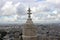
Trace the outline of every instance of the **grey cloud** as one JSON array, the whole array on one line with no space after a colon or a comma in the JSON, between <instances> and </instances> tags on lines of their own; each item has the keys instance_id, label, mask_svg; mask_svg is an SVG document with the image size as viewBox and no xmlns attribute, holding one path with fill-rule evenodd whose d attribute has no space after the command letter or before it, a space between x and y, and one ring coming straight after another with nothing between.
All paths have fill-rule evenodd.
<instances>
[{"instance_id":1,"label":"grey cloud","mask_svg":"<svg viewBox=\"0 0 60 40\"><path fill-rule=\"evenodd\" d=\"M8 16L11 16L11 15L18 15L18 17L16 17L17 18L16 21L20 21L21 22L21 20L24 21L27 19L27 14L26 14L27 12L26 12L27 5L29 5L30 3L32 9L32 7L35 7L36 8L36 11L35 12L34 11L32 15L34 15L32 18L34 18L35 21L38 21L38 20L50 20L51 19L51 20L55 20L56 18L52 18L52 16L56 16L51 12L57 9L56 8L59 8L59 5L57 6L55 4L49 3L46 2L44 3L44 2L41 2L41 3L40 2L35 2L36 0L31 0L29 1L29 0L0 0L0 2L1 4L0 4L0 8L3 7L6 2L6 1L12 1L13 2L12 4L14 8L15 4L17 4L19 1L21 4L18 7L16 7L16 11L14 11L11 13L11 15L9 14L9 15L7 15L5 14L5 15L3 15L3 17L5 16L7 16L7 21L10 21L8 20L9 19ZM4 11L0 11L0 13L1 15L0 16L2 16L2 14ZM50 18L47 18L48 15L50 15L51 17ZM1 21L3 20L4 22L5 18L1 19ZM41 13L41 11L44 13ZM13 10L12 8L11 10ZM45 14L46 11L46 14ZM13 18L12 18L13 21ZM39 6L39 5L41 5ZM42 6L40 7L40 6ZM15 12L17 12L15 13ZM39 0L38 0L39 1ZM33 10L32 10L33 11ZM59 10L58 10L59 11ZM9 13L9 12L8 12ZM36 19L36 20L35 19Z\"/></svg>"},{"instance_id":2,"label":"grey cloud","mask_svg":"<svg viewBox=\"0 0 60 40\"><path fill-rule=\"evenodd\" d=\"M18 7L15 7L15 4L9 4L9 5L5 4L5 6L2 7L1 9L4 9L2 11L0 11L1 13L5 13L5 16L6 14L9 14L9 15L12 14L13 15L13 14L18 14L18 15L25 15L26 12L25 12L26 10L25 10L25 7L23 6L23 4L20 4ZM6 6L10 6L8 8ZM10 12L8 12L9 10ZM9 1L8 1L9 2ZM11 2L10 3L11 3ZM6 12L6 13L5 12ZM15 13L16 12L16 13ZM2 14L1 14L2 15Z\"/></svg>"},{"instance_id":3,"label":"grey cloud","mask_svg":"<svg viewBox=\"0 0 60 40\"><path fill-rule=\"evenodd\" d=\"M0 11L2 7L4 5L6 1L4 0L0 0Z\"/></svg>"},{"instance_id":4,"label":"grey cloud","mask_svg":"<svg viewBox=\"0 0 60 40\"><path fill-rule=\"evenodd\" d=\"M26 12L24 11L26 11L24 6L23 5L19 5L17 8L17 14L20 15L25 15Z\"/></svg>"}]
</instances>

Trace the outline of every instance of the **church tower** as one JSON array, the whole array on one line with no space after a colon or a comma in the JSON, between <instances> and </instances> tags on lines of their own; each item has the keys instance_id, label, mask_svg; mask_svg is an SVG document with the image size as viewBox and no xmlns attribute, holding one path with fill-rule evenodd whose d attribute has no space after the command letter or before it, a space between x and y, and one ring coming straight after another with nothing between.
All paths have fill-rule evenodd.
<instances>
[{"instance_id":1,"label":"church tower","mask_svg":"<svg viewBox=\"0 0 60 40\"><path fill-rule=\"evenodd\" d=\"M35 27L31 18L31 14L32 14L30 9L29 7L28 11L27 15L28 13L28 18L25 24L24 23L23 32L23 40L37 40L37 28Z\"/></svg>"}]
</instances>

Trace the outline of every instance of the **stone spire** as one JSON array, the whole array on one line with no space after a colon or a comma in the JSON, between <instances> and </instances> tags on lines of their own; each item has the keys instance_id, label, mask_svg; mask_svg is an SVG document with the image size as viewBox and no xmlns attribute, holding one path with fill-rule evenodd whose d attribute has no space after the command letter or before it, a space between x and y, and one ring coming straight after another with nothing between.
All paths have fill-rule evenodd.
<instances>
[{"instance_id":1,"label":"stone spire","mask_svg":"<svg viewBox=\"0 0 60 40\"><path fill-rule=\"evenodd\" d=\"M23 40L37 40L37 29L33 23L31 16L32 12L31 14L31 11L29 7L28 11L27 15L28 13L28 18L23 28Z\"/></svg>"},{"instance_id":2,"label":"stone spire","mask_svg":"<svg viewBox=\"0 0 60 40\"><path fill-rule=\"evenodd\" d=\"M28 13L28 18L31 18L31 13L32 15L31 10L29 7L28 11L27 15Z\"/></svg>"},{"instance_id":3,"label":"stone spire","mask_svg":"<svg viewBox=\"0 0 60 40\"><path fill-rule=\"evenodd\" d=\"M27 15L28 13L28 18L26 22L26 24L30 24L29 25L33 24L33 22L31 18L31 13L32 15L31 10L29 7L27 11L28 11Z\"/></svg>"}]
</instances>

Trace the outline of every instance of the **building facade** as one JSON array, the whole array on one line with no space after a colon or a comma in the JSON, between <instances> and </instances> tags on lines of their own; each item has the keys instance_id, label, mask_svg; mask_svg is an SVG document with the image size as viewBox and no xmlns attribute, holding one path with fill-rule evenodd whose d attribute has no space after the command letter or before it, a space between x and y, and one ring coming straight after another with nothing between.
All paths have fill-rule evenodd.
<instances>
[{"instance_id":1,"label":"building facade","mask_svg":"<svg viewBox=\"0 0 60 40\"><path fill-rule=\"evenodd\" d=\"M28 13L28 18L25 24L24 23L23 32L23 40L37 40L37 29L33 24L33 22L31 18L31 14L32 14L30 9L29 7L28 11L27 15Z\"/></svg>"}]
</instances>

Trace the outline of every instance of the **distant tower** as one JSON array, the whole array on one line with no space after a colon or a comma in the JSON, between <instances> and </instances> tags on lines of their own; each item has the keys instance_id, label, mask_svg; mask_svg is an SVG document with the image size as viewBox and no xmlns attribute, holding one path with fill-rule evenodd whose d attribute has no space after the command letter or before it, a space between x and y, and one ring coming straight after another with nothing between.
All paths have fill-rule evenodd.
<instances>
[{"instance_id":1,"label":"distant tower","mask_svg":"<svg viewBox=\"0 0 60 40\"><path fill-rule=\"evenodd\" d=\"M28 13L28 18L23 28L23 40L37 40L37 28L35 27L31 18L31 14L32 14L30 9L29 7L28 11L27 15Z\"/></svg>"}]
</instances>

